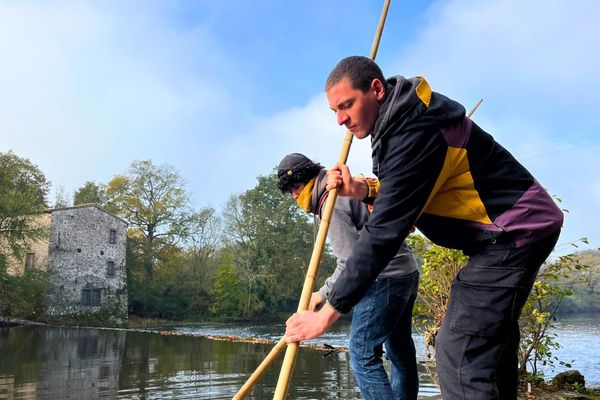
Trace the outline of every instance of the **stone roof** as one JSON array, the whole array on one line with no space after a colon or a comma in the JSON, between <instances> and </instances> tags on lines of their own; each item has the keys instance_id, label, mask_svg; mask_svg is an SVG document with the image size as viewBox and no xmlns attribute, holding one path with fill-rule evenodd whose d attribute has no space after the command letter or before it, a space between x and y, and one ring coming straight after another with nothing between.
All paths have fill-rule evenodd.
<instances>
[{"instance_id":1,"label":"stone roof","mask_svg":"<svg viewBox=\"0 0 600 400\"><path fill-rule=\"evenodd\" d=\"M89 204L82 204L74 206L48 209L44 212L51 213L57 211L62 211L74 209L95 208L121 221L127 225L129 225L127 221L122 218L115 215L105 210L101 207L96 204L92 203L87 203Z\"/></svg>"}]
</instances>

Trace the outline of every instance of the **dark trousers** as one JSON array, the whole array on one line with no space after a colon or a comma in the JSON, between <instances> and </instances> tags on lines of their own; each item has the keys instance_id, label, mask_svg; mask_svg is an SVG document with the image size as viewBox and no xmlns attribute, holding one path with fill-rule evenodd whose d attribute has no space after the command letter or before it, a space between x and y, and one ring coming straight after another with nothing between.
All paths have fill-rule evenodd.
<instances>
[{"instance_id":1,"label":"dark trousers","mask_svg":"<svg viewBox=\"0 0 600 400\"><path fill-rule=\"evenodd\" d=\"M463 399L474 400L517 399L518 373L517 355L519 340L518 318L531 290L539 269L554 247L559 235L558 231L534 244L519 248L508 248L502 245L491 246L470 255L467 265L461 269L453 281L447 312L436 339L436 360L443 400Z\"/></svg>"}]
</instances>

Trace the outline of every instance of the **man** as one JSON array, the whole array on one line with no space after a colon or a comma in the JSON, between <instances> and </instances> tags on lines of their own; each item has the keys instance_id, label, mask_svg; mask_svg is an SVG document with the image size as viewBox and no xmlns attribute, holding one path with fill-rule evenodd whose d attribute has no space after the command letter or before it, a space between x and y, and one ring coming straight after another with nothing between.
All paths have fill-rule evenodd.
<instances>
[{"instance_id":1,"label":"man","mask_svg":"<svg viewBox=\"0 0 600 400\"><path fill-rule=\"evenodd\" d=\"M443 399L516 399L517 377L518 318L540 267L552 250L558 238L563 219L561 211L533 176L487 133L466 117L464 107L452 100L431 90L424 78L393 77L386 81L377 65L366 57L347 57L337 65L327 78L326 93L330 107L336 114L338 124L345 125L359 140L371 135L374 174L379 178L380 187L353 179L345 165L336 165L330 172L328 188L337 187L340 194L374 202L374 211L365 225L345 268L332 288L327 302L320 311L295 314L288 320L286 334L290 342L319 336L338 318L360 300L374 279L395 253L413 224L436 244L462 250L470 258L454 279L447 312L436 340L436 360Z\"/></svg>"},{"instance_id":2,"label":"man","mask_svg":"<svg viewBox=\"0 0 600 400\"><path fill-rule=\"evenodd\" d=\"M353 308L349 351L354 375L363 397L367 399L416 399L419 387L415 346L412 337L412 311L417 295L419 276L416 261L409 246L403 242L398 252L381 272L362 298ZM309 309L318 310L329 297L329 292L343 269L369 215L367 203L348 197L340 197L336 203L329 224L328 235L334 255L337 260L337 267L320 290L312 294ZM327 171L319 164L313 162L303 154L293 153L282 158L277 171L277 185L283 193L290 193L302 209L320 219L329 193L325 188L327 181ZM390 383L382 361L384 342L387 356L392 361L392 378Z\"/></svg>"},{"instance_id":3,"label":"man","mask_svg":"<svg viewBox=\"0 0 600 400\"><path fill-rule=\"evenodd\" d=\"M364 399L416 399L418 392L418 377L414 343L412 339L412 311L418 288L418 273L415 259L409 246L402 242L398 252L379 274L360 301L354 306L353 311L349 350L353 371ZM337 263L336 269L320 289L312 294L309 309L318 310L329 297L330 291L344 267L346 260L351 253L369 214L368 206L362 201L348 197L340 197L336 202L329 226L328 235ZM284 193L290 193L303 210L320 218L328 195L326 169L299 153L292 153L283 158L278 167L278 187ZM384 342L387 356L392 362L391 384L381 360Z\"/></svg>"}]
</instances>

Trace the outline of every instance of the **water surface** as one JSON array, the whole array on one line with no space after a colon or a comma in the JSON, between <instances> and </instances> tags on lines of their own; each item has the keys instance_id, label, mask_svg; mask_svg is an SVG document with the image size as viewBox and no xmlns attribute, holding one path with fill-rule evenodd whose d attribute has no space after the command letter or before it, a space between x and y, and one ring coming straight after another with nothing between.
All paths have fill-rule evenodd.
<instances>
[{"instance_id":1,"label":"water surface","mask_svg":"<svg viewBox=\"0 0 600 400\"><path fill-rule=\"evenodd\" d=\"M202 335L255 337L261 339L278 340L284 329L282 324L233 326L229 325L206 324L193 326L176 326L165 328L184 335L164 335L154 332L137 332L120 330L21 326L0 329L0 399L98 399L102 398L131 399L231 399L271 349L271 345L210 340ZM361 399L351 371L347 353L333 353L324 357L325 352L300 348L289 393L289 399ZM572 361L572 368L580 370L584 374L588 386L600 386L600 315L582 318L559 320L554 331L562 347L553 354L563 361ZM252 399L272 399L283 357L281 355L268 370L247 398ZM344 347L348 344L349 324L340 323L336 329L313 343ZM421 397L436 395L439 391L421 367ZM555 369L542 365L542 369L549 378L568 367L558 365ZM421 336L415 336L418 358L424 359L424 345Z\"/></svg>"},{"instance_id":2,"label":"water surface","mask_svg":"<svg viewBox=\"0 0 600 400\"><path fill-rule=\"evenodd\" d=\"M231 399L250 374L265 357L273 346L212 340L203 337L183 336L166 336L154 333L79 328L23 327L0 328L0 399L86 399L109 398L132 399ZM324 352L300 348L289 393L290 399L360 399L351 371L347 353L334 353L326 357ZM272 399L283 357L279 358L267 371L247 399Z\"/></svg>"}]
</instances>

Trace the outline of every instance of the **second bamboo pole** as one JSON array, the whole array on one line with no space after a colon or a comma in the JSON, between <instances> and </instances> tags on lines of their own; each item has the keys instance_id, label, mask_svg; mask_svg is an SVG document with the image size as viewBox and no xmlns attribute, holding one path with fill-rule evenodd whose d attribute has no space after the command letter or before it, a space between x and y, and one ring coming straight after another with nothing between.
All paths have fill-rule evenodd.
<instances>
[{"instance_id":1,"label":"second bamboo pole","mask_svg":"<svg viewBox=\"0 0 600 400\"><path fill-rule=\"evenodd\" d=\"M298 308L298 312L307 310L310 300L316 275L325 243L327 234L337 195L337 190L334 189L330 191L318 232L316 242L311 257ZM283 400L286 398L299 346L298 342L288 344L273 399L276 400ZM390 4L390 0L385 0L384 5L369 58L375 60ZM347 130L338 162L345 164L347 160L353 138L353 134Z\"/></svg>"}]
</instances>

